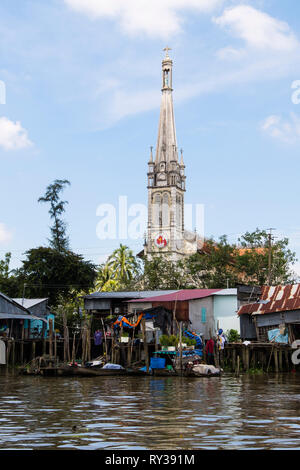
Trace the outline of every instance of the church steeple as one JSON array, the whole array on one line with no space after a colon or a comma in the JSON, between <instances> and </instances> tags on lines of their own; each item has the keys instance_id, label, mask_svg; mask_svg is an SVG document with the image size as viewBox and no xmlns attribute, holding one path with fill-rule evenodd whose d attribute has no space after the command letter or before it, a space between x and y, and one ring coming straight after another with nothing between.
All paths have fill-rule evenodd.
<instances>
[{"instance_id":1,"label":"church steeple","mask_svg":"<svg viewBox=\"0 0 300 470\"><path fill-rule=\"evenodd\" d=\"M148 223L147 238L144 245L144 254L149 260L155 256L168 256L174 261L197 251L197 239L194 233L186 237L188 233L184 227L185 168L182 151L180 163L178 157L178 153L172 95L173 63L169 55L170 47L163 49L166 53L162 63L162 95L157 143L155 159L153 162L152 146L150 150L150 158L148 162Z\"/></svg>"},{"instance_id":2,"label":"church steeple","mask_svg":"<svg viewBox=\"0 0 300 470\"><path fill-rule=\"evenodd\" d=\"M178 161L178 156L176 136L175 122L173 106L172 90L172 71L173 63L168 54L169 49L171 48L167 47L163 50L166 51L166 55L162 62L162 98L161 102L160 115L156 153L155 163L157 164L162 161L168 163L172 161Z\"/></svg>"}]
</instances>

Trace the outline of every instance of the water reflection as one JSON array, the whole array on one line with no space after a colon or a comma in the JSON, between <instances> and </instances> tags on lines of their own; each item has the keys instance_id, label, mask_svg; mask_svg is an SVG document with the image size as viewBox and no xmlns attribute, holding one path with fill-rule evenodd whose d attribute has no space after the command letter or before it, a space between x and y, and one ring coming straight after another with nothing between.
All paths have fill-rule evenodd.
<instances>
[{"instance_id":1,"label":"water reflection","mask_svg":"<svg viewBox=\"0 0 300 470\"><path fill-rule=\"evenodd\" d=\"M171 449L259 449L300 448L300 416L299 391L300 377L295 375L253 376L236 378L229 375L221 378L197 378L193 379L173 378L108 377L82 378L56 378L0 376L0 449L6 449Z\"/></svg>"}]
</instances>

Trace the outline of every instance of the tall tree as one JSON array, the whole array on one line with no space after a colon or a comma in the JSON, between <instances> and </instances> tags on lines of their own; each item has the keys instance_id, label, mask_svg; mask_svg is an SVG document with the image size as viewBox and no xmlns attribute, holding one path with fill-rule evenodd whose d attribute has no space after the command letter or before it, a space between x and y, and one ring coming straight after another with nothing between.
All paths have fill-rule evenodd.
<instances>
[{"instance_id":1,"label":"tall tree","mask_svg":"<svg viewBox=\"0 0 300 470\"><path fill-rule=\"evenodd\" d=\"M21 287L15 274L15 270L10 270L11 253L6 253L4 259L0 260L0 292L10 297L18 297L21 293Z\"/></svg>"},{"instance_id":2,"label":"tall tree","mask_svg":"<svg viewBox=\"0 0 300 470\"><path fill-rule=\"evenodd\" d=\"M96 267L90 261L85 261L81 255L68 251L59 252L58 250L48 247L39 247L26 252L26 258L23 262L23 266L18 271L18 278L21 285L26 284L26 296L35 297L49 297L49 304L53 307L57 305L62 297L66 300L73 299L80 290L87 291L94 286L96 275Z\"/></svg>"},{"instance_id":3,"label":"tall tree","mask_svg":"<svg viewBox=\"0 0 300 470\"><path fill-rule=\"evenodd\" d=\"M113 270L107 263L105 263L100 265L97 271L97 277L95 285L95 289L98 291L103 291L101 292L110 291L117 291L121 290L122 286L121 282L117 279Z\"/></svg>"},{"instance_id":4,"label":"tall tree","mask_svg":"<svg viewBox=\"0 0 300 470\"><path fill-rule=\"evenodd\" d=\"M239 245L242 249L237 250L235 256L235 265L238 272L245 274L245 283L252 283L260 285L268 284L269 279L271 285L287 284L296 282L296 275L292 271L292 266L296 260L295 253L288 248L289 241L287 238L277 239L270 244L269 234L263 230L257 229L253 232L246 232L239 240ZM270 267L269 260L271 261Z\"/></svg>"},{"instance_id":5,"label":"tall tree","mask_svg":"<svg viewBox=\"0 0 300 470\"><path fill-rule=\"evenodd\" d=\"M69 240L66 234L66 223L61 219L61 215L65 212L65 206L69 202L60 200L60 194L66 186L71 184L68 180L56 180L46 188L46 192L44 196L39 198L37 202L50 203L50 207L49 212L51 219L53 219L53 226L50 228L52 236L50 240L49 238L50 246L60 252L69 249Z\"/></svg>"},{"instance_id":6,"label":"tall tree","mask_svg":"<svg viewBox=\"0 0 300 470\"><path fill-rule=\"evenodd\" d=\"M108 267L112 270L114 279L116 279L125 286L131 281L138 271L138 264L136 259L132 251L127 246L120 244L119 248L116 249L109 258L107 262Z\"/></svg>"}]
</instances>

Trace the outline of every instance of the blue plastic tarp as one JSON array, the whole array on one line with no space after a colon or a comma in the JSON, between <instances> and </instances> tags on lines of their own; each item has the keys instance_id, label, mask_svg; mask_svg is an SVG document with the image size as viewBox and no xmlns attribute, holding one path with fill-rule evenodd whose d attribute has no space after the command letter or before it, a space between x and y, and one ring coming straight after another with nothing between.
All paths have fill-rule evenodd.
<instances>
[{"instance_id":1,"label":"blue plastic tarp","mask_svg":"<svg viewBox=\"0 0 300 470\"><path fill-rule=\"evenodd\" d=\"M121 366L122 365L109 363L107 364L102 368L105 369L125 369Z\"/></svg>"},{"instance_id":2,"label":"blue plastic tarp","mask_svg":"<svg viewBox=\"0 0 300 470\"><path fill-rule=\"evenodd\" d=\"M283 343L287 344L288 342L288 333L284 334L286 335L281 335L279 329L268 330L268 338L270 342Z\"/></svg>"}]
</instances>

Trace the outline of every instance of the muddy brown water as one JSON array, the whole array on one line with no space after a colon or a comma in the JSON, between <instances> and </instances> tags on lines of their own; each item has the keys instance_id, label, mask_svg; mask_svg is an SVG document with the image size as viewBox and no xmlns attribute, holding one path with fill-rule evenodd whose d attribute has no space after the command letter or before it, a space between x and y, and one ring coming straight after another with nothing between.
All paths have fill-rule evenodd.
<instances>
[{"instance_id":1,"label":"muddy brown water","mask_svg":"<svg viewBox=\"0 0 300 470\"><path fill-rule=\"evenodd\" d=\"M151 449L300 449L300 375L287 375L243 376L236 378L231 375L225 375L220 378L195 378L191 379L173 378L113 377L77 378L50 378L0 375L0 449L107 449Z\"/></svg>"}]
</instances>

